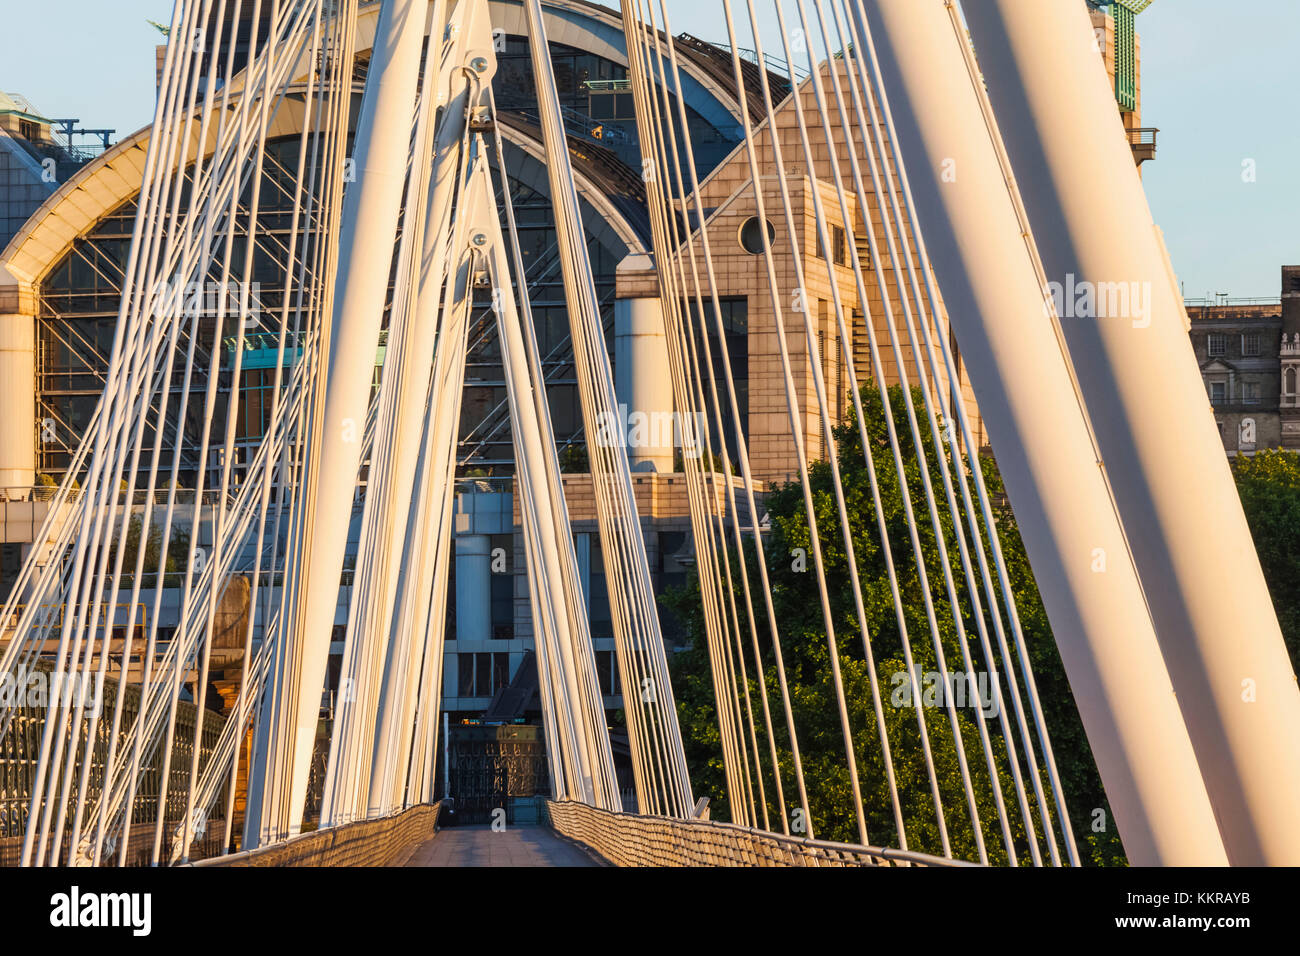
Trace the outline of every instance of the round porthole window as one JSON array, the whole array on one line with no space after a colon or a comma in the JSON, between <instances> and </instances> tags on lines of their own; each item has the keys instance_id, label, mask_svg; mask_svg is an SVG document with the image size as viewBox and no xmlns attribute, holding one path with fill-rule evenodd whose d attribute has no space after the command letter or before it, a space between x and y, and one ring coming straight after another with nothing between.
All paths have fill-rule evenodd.
<instances>
[{"instance_id":1,"label":"round porthole window","mask_svg":"<svg viewBox=\"0 0 1300 956\"><path fill-rule=\"evenodd\" d=\"M751 255L762 255L764 250L762 236L760 229L765 225L769 244L774 243L776 232L771 222L764 220L761 226L758 217L750 217L741 225L738 236L741 247Z\"/></svg>"}]
</instances>

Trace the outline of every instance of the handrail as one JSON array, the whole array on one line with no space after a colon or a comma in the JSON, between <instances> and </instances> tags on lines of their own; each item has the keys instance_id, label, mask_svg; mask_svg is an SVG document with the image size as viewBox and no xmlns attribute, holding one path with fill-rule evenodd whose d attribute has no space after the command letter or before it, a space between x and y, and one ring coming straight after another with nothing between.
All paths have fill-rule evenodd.
<instances>
[{"instance_id":1,"label":"handrail","mask_svg":"<svg viewBox=\"0 0 1300 956\"><path fill-rule=\"evenodd\" d=\"M306 867L389 866L402 860L406 853L433 837L443 801L417 805L378 819L361 821L299 834L282 842L246 851L193 861L185 865L204 867Z\"/></svg>"},{"instance_id":2,"label":"handrail","mask_svg":"<svg viewBox=\"0 0 1300 956\"><path fill-rule=\"evenodd\" d=\"M803 839L717 821L681 819L612 812L576 802L546 800L546 809L552 828L565 837L585 845L616 866L739 866L762 867L858 866L926 866L962 867L979 865L912 851Z\"/></svg>"}]
</instances>

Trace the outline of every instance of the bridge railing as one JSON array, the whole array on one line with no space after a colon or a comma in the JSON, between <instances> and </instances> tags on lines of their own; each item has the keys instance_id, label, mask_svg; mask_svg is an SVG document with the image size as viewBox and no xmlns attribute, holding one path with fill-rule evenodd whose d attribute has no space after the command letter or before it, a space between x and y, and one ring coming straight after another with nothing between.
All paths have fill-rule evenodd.
<instances>
[{"instance_id":1,"label":"bridge railing","mask_svg":"<svg viewBox=\"0 0 1300 956\"><path fill-rule=\"evenodd\" d=\"M282 843L194 862L194 866L276 867L356 867L387 866L402 862L409 851L433 838L442 802L419 805L383 818L357 822L301 834Z\"/></svg>"},{"instance_id":2,"label":"bridge railing","mask_svg":"<svg viewBox=\"0 0 1300 956\"><path fill-rule=\"evenodd\" d=\"M616 866L670 866L801 867L839 866L968 866L972 864L910 851L806 840L709 820L691 820L610 812L573 801L545 802L552 828L559 834L585 845Z\"/></svg>"}]
</instances>

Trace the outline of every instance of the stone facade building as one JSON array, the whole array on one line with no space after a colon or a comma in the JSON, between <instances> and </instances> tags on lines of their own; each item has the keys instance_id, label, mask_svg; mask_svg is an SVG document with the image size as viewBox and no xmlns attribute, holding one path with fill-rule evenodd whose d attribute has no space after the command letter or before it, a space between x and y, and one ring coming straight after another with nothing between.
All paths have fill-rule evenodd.
<instances>
[{"instance_id":1,"label":"stone facade building","mask_svg":"<svg viewBox=\"0 0 1300 956\"><path fill-rule=\"evenodd\" d=\"M1262 302L1231 302L1188 305L1190 339L1206 388L1207 395L1228 456L1278 448L1300 450L1300 389L1296 388L1300 372L1300 266L1283 266L1281 298Z\"/></svg>"}]
</instances>

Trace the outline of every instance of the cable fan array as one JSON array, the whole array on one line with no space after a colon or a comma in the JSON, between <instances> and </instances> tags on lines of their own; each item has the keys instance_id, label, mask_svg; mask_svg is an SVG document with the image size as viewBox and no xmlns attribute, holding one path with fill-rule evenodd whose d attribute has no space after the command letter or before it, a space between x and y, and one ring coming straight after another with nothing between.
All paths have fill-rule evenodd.
<instances>
[{"instance_id":1,"label":"cable fan array","mask_svg":"<svg viewBox=\"0 0 1300 956\"><path fill-rule=\"evenodd\" d=\"M53 649L55 672L117 678L112 713L55 698L43 722L22 854L23 864L86 863L187 860L217 822L231 847L241 766L248 778L244 847L276 843L301 831L313 760L322 759L320 825L338 826L433 800L458 456L501 430L508 409L553 796L616 811L622 808L550 413L529 285L562 275L640 812L686 818L694 801L624 442L601 440L618 407L540 0L524 0L557 235L551 250L524 267L492 89L496 44L484 0L393 0L380 6L363 105L353 127L358 0L182 0L175 5L104 395L0 620L18 622L0 660L0 674L17 674ZM760 479L742 423L743 389L727 347L715 221L743 206L759 224L750 335L771 336L798 485L829 677L846 787L839 799L859 843L908 847L932 831L945 857L970 843L980 861L1078 861L955 347L924 243L861 0L817 0L721 2L727 45L713 50L730 71L743 141L725 162L740 183L700 175L685 97L683 40L674 39L665 0L620 0L675 404L681 419L702 422L700 454L682 454L729 805L735 824L815 838L804 748L809 718L786 660L797 638L777 615L774 535L760 518L773 488ZM475 341L496 331L507 395L482 426L459 433L466 358ZM208 712L213 651L238 581L247 581L238 694L224 719ZM914 707L915 734L891 722L882 643L901 654L911 700L921 701L921 662L943 675L939 708ZM253 334L275 344L260 435L242 434L244 355ZM336 707L327 739L316 730L342 578L350 585ZM988 674L997 704L959 713L953 684ZM277 161L270 143L293 133L297 167ZM126 717L128 675L139 660L138 713ZM177 741L181 708L194 708L192 741ZM866 474L866 497L849 495L848 468ZM883 583L863 574L868 549L883 563ZM904 520L890 523L884 499L896 490ZM821 317L807 305L813 285L829 300ZM883 626L868 605L884 592L889 606ZM915 774L899 775L899 753L910 747ZM842 458L841 445L861 446L862 463ZM268 267L283 291L260 293ZM863 666L866 688L845 679ZM4 705L0 733L18 712Z\"/></svg>"},{"instance_id":2,"label":"cable fan array","mask_svg":"<svg viewBox=\"0 0 1300 956\"><path fill-rule=\"evenodd\" d=\"M800 724L782 649L790 646L773 607L770 562L784 559L770 551L757 515L761 492L743 433L728 448L725 423L740 420L739 393L726 342L711 219L732 204L749 203L759 224L757 235L770 328L750 318L749 334L774 332L825 637L857 839L870 844L861 763L869 754L855 741L841 665L847 653L865 662L893 839L904 850L920 822L900 788L886 714L889 675L877 672L874 649L884 636L902 648L911 700L922 700L915 646L917 623L907 612L899 567L914 568L929 645L926 655L943 679L942 707L928 719L924 706L913 708L939 852L952 857L951 827L969 832L980 861L989 862L991 841L1001 859L1078 863L1074 841L1012 591L944 309L928 262L866 19L858 0L776 0L768 7L746 0L739 23L731 0L720 0L744 140L732 157L745 169L740 189L699 180L682 89L681 53L663 0L622 0L631 84L636 103L677 408L707 416L706 455L686 462L700 583L730 804L736 823L814 836L799 738ZM858 516L846 501L832 388L849 392L896 624L892 634L870 633L854 532ZM990 676L999 706L973 709L975 742L955 706L954 677L975 683L978 670ZM827 577L826 545L842 552L852 610L837 614ZM886 468L894 473L906 516L905 537L887 527L881 485ZM862 387L870 383L880 396L889 455L869 436ZM956 788L943 781L932 744L946 732L956 759ZM811 480L819 444L830 476L831 503L819 509ZM831 325L824 329L808 304L812 284L828 289ZM825 268L836 261L851 270L850 293ZM994 820L987 821L978 797L981 779L992 795ZM811 248L801 244L805 222L815 231ZM783 99L774 89L779 83L794 91ZM843 643L846 629L861 648Z\"/></svg>"},{"instance_id":3,"label":"cable fan array","mask_svg":"<svg viewBox=\"0 0 1300 956\"><path fill-rule=\"evenodd\" d=\"M52 698L43 727L22 854L23 864L98 863L115 855L120 866L140 845L138 816L151 814L148 859L183 859L211 819L223 821L223 847L232 839L234 786L246 730L274 660L275 636L285 618L283 577L301 546L301 504L290 495L299 482L302 459L294 454L315 389L321 315L328 315L331 263L342 185L352 77L354 2L206 0L175 4L128 261L121 278L122 298L104 396L36 540L49 543L25 566L3 614L18 621L0 664L3 674L28 665L53 642L55 674L93 675L101 687L113 660L118 672L113 713L88 712L85 695ZM238 698L213 748L201 746L216 614L234 576L251 582ZM259 332L274 338L276 358L265 436L245 462L235 462L242 346L224 363L228 337ZM267 139L281 126L297 129L298 172L286 182L268 164ZM131 661L142 662L139 710L130 726L121 726ZM280 302L259 300L257 279L267 259L279 263ZM195 707L194 738L188 749L177 746L177 715L182 696ZM242 17L252 24L246 63L238 70L232 33ZM158 633L165 592L177 593L176 628L164 638ZM267 183L293 197L289 208L260 209ZM262 608L267 638L253 651L253 606ZM157 793L141 794L139 781L149 767L157 771ZM173 754L188 750L189 767L172 768ZM196 487L181 488L182 475L192 475ZM261 219L273 215L281 228L273 230Z\"/></svg>"}]
</instances>

